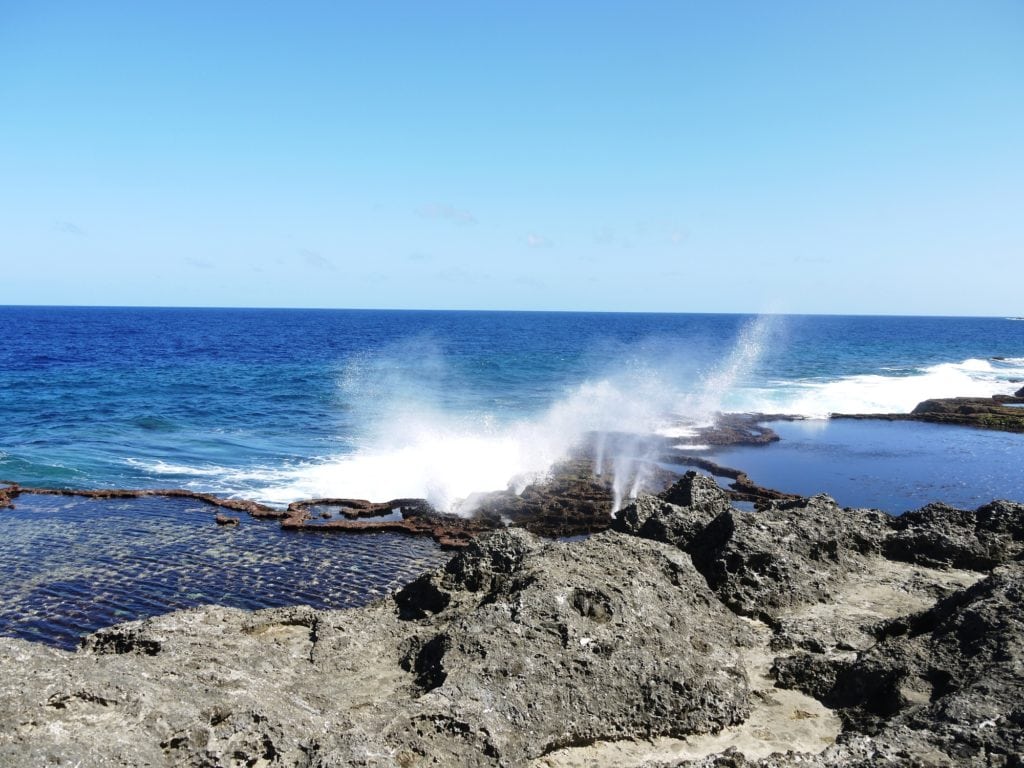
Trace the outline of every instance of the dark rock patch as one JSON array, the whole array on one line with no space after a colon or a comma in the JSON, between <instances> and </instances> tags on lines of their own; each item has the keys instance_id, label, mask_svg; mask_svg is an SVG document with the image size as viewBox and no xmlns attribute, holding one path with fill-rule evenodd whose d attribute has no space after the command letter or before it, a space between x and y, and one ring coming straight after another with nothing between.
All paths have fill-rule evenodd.
<instances>
[{"instance_id":1,"label":"dark rock patch","mask_svg":"<svg viewBox=\"0 0 1024 768\"><path fill-rule=\"evenodd\" d=\"M976 570L988 570L1024 553L1024 505L1007 501L995 501L972 511L959 510L942 504L933 504L892 519L890 524L895 533L885 541L884 552L888 558L940 568L960 568Z\"/></svg>"}]
</instances>

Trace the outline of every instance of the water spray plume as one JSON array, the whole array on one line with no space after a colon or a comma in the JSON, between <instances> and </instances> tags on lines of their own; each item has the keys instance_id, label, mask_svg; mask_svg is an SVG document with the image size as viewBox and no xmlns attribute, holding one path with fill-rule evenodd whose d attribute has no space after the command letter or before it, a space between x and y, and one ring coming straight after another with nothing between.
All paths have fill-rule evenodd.
<instances>
[{"instance_id":1,"label":"water spray plume","mask_svg":"<svg viewBox=\"0 0 1024 768\"><path fill-rule=\"evenodd\" d=\"M499 425L490 413L452 413L438 404L448 383L443 358L429 340L410 341L379 357L357 359L341 378L347 401L372 414L364 445L353 454L295 470L293 483L264 494L272 500L286 501L296 497L329 496L361 497L376 500L401 497L424 497L439 509L465 514L472 511L470 500L475 493L510 488L518 493L528 484L544 477L551 467L589 439L593 443L595 475L611 477L615 511L646 487L662 440L657 433L684 423L708 420L732 388L756 364L763 348L769 321L761 318L745 326L729 356L708 375L695 396L691 377L650 362L637 354L623 369L580 383L538 416Z\"/></svg>"}]
</instances>

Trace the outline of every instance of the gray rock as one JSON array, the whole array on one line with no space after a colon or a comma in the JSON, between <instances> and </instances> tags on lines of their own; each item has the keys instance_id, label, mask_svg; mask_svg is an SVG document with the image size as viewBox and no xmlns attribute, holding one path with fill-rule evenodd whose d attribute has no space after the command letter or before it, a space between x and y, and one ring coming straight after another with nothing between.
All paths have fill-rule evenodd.
<instances>
[{"instance_id":1,"label":"gray rock","mask_svg":"<svg viewBox=\"0 0 1024 768\"><path fill-rule=\"evenodd\" d=\"M1024 504L1007 501L995 501L972 511L959 510L942 504L933 504L893 519L892 526L895 532L885 543L884 552L889 558L931 566L988 570L1024 554Z\"/></svg>"},{"instance_id":2,"label":"gray rock","mask_svg":"<svg viewBox=\"0 0 1024 768\"><path fill-rule=\"evenodd\" d=\"M985 579L938 602L932 609L890 626L890 636L852 660L835 660L807 655L777 661L779 683L811 693L829 705L844 709L849 731L837 746L822 754L823 765L851 763L869 765L872 754L901 754L915 756L903 764L938 765L1020 766L1024 750L1024 564L1016 562L999 569Z\"/></svg>"},{"instance_id":3,"label":"gray rock","mask_svg":"<svg viewBox=\"0 0 1024 768\"><path fill-rule=\"evenodd\" d=\"M544 765L563 748L728 733L752 713L746 728L770 705L773 668L777 687L804 691L840 712L845 726L837 741L814 752L752 757L721 747L699 759L658 763L722 768L758 766L1021 766L1024 749L1024 506L998 501L969 513L935 505L895 520L873 510L842 510L827 496L773 504L756 514L735 510L711 479L689 474L661 497L642 497L621 512L615 530L564 545L512 528L478 539L439 569L423 575L386 600L351 611L316 611L303 607L255 612L207 606L97 631L74 655L14 639L0 639L0 765L163 766L353 766ZM952 569L994 568L988 576Z\"/></svg>"},{"instance_id":4,"label":"gray rock","mask_svg":"<svg viewBox=\"0 0 1024 768\"><path fill-rule=\"evenodd\" d=\"M729 496L709 477L690 472L659 496L644 495L620 511L613 523L613 529L641 537L673 544L681 549L688 550L694 539L717 516L730 509Z\"/></svg>"},{"instance_id":5,"label":"gray rock","mask_svg":"<svg viewBox=\"0 0 1024 768\"><path fill-rule=\"evenodd\" d=\"M748 711L748 684L735 650L750 641L748 627L717 601L686 555L671 546L609 532L575 544L545 543L522 531L508 530L482 539L439 570L390 600L352 611L274 610L255 613L209 607L121 625L92 635L76 655L8 639L0 640L0 764L165 765L517 765L558 746L593 740L704 733L741 721Z\"/></svg>"},{"instance_id":6,"label":"gray rock","mask_svg":"<svg viewBox=\"0 0 1024 768\"><path fill-rule=\"evenodd\" d=\"M865 567L865 556L878 552L887 530L887 515L869 510L841 510L829 496L820 495L792 502L774 502L763 512L726 511L710 523L691 544L694 562L720 599L732 609L743 615L759 617L771 623L783 609L829 600L847 573Z\"/></svg>"}]
</instances>

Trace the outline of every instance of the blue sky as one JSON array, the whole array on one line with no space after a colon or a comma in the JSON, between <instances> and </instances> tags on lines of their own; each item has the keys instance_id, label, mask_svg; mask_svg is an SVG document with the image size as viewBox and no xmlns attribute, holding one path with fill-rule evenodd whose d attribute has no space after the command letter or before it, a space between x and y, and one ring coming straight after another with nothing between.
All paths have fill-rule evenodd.
<instances>
[{"instance_id":1,"label":"blue sky","mask_svg":"<svg viewBox=\"0 0 1024 768\"><path fill-rule=\"evenodd\" d=\"M0 1L0 252L6 303L216 306L274 306L1021 315L1024 304L1024 2L691 2L57 3Z\"/></svg>"}]
</instances>

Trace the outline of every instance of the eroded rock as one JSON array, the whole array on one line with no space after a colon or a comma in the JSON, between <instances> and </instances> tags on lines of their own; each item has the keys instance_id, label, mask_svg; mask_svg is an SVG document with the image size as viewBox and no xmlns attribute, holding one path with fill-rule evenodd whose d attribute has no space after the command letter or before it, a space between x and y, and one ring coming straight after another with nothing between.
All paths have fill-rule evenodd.
<instances>
[{"instance_id":1,"label":"eroded rock","mask_svg":"<svg viewBox=\"0 0 1024 768\"><path fill-rule=\"evenodd\" d=\"M933 504L892 519L891 525L896 531L885 543L885 553L889 558L938 567L989 570L999 564L1024 553L1024 505L1007 501L994 501L975 510L960 510L941 504Z\"/></svg>"},{"instance_id":2,"label":"eroded rock","mask_svg":"<svg viewBox=\"0 0 1024 768\"><path fill-rule=\"evenodd\" d=\"M508 530L480 539L439 570L401 591L394 599L352 611L322 612L298 608L249 613L221 608L196 609L114 627L91 636L78 654L66 654L15 640L0 640L0 760L3 764L94 763L101 754L113 765L245 764L292 765L517 765L557 747L592 740L712 732L743 720L749 710L748 683L736 650L752 642L749 629L714 597L686 554L672 546L610 532L570 544L545 542L522 530Z\"/></svg>"},{"instance_id":3,"label":"eroded rock","mask_svg":"<svg viewBox=\"0 0 1024 768\"><path fill-rule=\"evenodd\" d=\"M615 529L629 534L672 544L684 550L688 550L693 541L711 521L730 508L729 496L709 477L689 471L677 482L658 496L644 495L620 511L613 523Z\"/></svg>"},{"instance_id":4,"label":"eroded rock","mask_svg":"<svg viewBox=\"0 0 1024 768\"><path fill-rule=\"evenodd\" d=\"M1019 765L1024 743L1024 505L997 501L971 512L933 506L894 520L877 511L840 509L828 496L769 504L762 512L740 512L711 480L690 473L660 497L645 496L622 512L614 530L567 544L543 540L523 530L509 529L475 538L443 567L420 577L386 600L350 611L321 611L300 607L251 613L212 606L120 625L92 634L75 655L12 639L0 639L0 764L302 766L576 765L574 758L631 754L616 745L642 745L643 764L719 766ZM763 747L785 749L780 731L801 751L768 755ZM844 731L832 742L836 712ZM778 714L798 722L789 730Z\"/></svg>"},{"instance_id":5,"label":"eroded rock","mask_svg":"<svg viewBox=\"0 0 1024 768\"><path fill-rule=\"evenodd\" d=\"M775 502L762 512L747 512L731 509L715 518L691 544L694 562L720 599L732 609L743 615L759 617L770 622L785 608L830 600L849 572L865 567L865 556L879 551L887 529L888 518L884 513L868 510L843 510L827 495L791 502Z\"/></svg>"}]
</instances>

